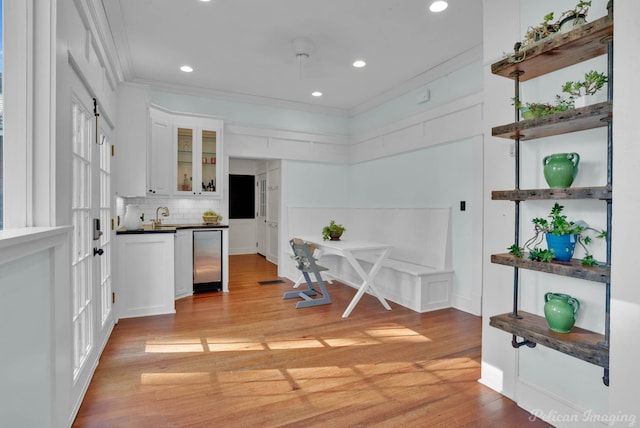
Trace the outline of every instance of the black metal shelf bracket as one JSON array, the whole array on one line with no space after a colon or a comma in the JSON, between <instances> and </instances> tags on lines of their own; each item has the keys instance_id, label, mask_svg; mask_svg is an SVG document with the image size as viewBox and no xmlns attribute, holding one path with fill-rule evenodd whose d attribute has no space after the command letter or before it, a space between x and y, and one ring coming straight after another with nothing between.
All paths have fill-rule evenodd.
<instances>
[{"instance_id":1,"label":"black metal shelf bracket","mask_svg":"<svg viewBox=\"0 0 640 428\"><path fill-rule=\"evenodd\" d=\"M536 343L525 339L525 340L518 342L517 337L516 335L513 335L511 345L512 343L512 347L517 349L523 346L528 346L526 347L532 348L536 347Z\"/></svg>"}]
</instances>

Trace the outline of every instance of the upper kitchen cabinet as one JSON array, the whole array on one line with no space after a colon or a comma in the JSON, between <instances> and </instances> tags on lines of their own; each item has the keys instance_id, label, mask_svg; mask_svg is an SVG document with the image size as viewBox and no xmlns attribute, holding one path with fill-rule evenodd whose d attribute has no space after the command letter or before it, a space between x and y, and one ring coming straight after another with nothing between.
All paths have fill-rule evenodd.
<instances>
[{"instance_id":1,"label":"upper kitchen cabinet","mask_svg":"<svg viewBox=\"0 0 640 428\"><path fill-rule=\"evenodd\" d=\"M126 197L146 195L148 190L147 176L148 164L147 142L149 138L149 107L148 92L146 87L130 84L123 84L118 89L116 118L117 122L116 133L116 140L114 146L115 155L113 164L115 193L120 196Z\"/></svg>"},{"instance_id":2,"label":"upper kitchen cabinet","mask_svg":"<svg viewBox=\"0 0 640 428\"><path fill-rule=\"evenodd\" d=\"M201 116L193 116L173 113L151 107L151 135L149 147L148 195L168 195L221 197L222 168L217 159L222 159L222 138L223 124L222 120Z\"/></svg>"},{"instance_id":3,"label":"upper kitchen cabinet","mask_svg":"<svg viewBox=\"0 0 640 428\"><path fill-rule=\"evenodd\" d=\"M171 169L174 157L173 130L173 119L172 115L158 109L150 108L150 136L147 156L148 160L147 183L147 191L149 195L165 196L170 195L173 189L173 176Z\"/></svg>"},{"instance_id":4,"label":"upper kitchen cabinet","mask_svg":"<svg viewBox=\"0 0 640 428\"><path fill-rule=\"evenodd\" d=\"M222 120L186 117L178 117L174 126L174 132L176 144L174 147L176 155L175 160L175 171L174 190L176 194L203 196L216 196L221 197L222 169L218 161L221 157L223 124Z\"/></svg>"}]
</instances>

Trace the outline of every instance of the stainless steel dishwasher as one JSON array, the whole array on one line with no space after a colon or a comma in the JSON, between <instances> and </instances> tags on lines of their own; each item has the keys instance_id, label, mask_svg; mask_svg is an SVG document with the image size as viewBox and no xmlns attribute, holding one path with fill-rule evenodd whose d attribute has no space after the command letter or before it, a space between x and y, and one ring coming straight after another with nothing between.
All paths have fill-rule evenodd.
<instances>
[{"instance_id":1,"label":"stainless steel dishwasher","mask_svg":"<svg viewBox=\"0 0 640 428\"><path fill-rule=\"evenodd\" d=\"M193 289L194 293L210 291L222 291L222 231L218 229L201 229L193 231Z\"/></svg>"}]
</instances>

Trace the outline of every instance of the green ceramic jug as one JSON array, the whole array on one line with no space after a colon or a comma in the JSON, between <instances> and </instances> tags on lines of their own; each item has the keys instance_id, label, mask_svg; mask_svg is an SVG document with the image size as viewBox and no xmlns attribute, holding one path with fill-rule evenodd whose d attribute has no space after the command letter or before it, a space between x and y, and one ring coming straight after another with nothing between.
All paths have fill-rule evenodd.
<instances>
[{"instance_id":1,"label":"green ceramic jug","mask_svg":"<svg viewBox=\"0 0 640 428\"><path fill-rule=\"evenodd\" d=\"M543 160L543 168L544 176L550 188L565 188L570 187L577 174L580 157L577 153L559 153L546 156Z\"/></svg>"},{"instance_id":2,"label":"green ceramic jug","mask_svg":"<svg viewBox=\"0 0 640 428\"><path fill-rule=\"evenodd\" d=\"M562 333L568 333L575 324L576 318L580 305L578 300L566 294L547 292L545 296L544 314L551 330Z\"/></svg>"}]
</instances>

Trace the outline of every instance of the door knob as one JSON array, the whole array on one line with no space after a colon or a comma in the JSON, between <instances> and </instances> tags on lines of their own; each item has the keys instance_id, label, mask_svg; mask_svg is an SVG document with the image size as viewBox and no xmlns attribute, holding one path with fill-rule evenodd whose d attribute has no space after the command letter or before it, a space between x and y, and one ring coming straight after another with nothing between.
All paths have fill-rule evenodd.
<instances>
[{"instance_id":1,"label":"door knob","mask_svg":"<svg viewBox=\"0 0 640 428\"><path fill-rule=\"evenodd\" d=\"M103 255L104 251L103 249L93 248L93 254L94 256L99 255Z\"/></svg>"}]
</instances>

